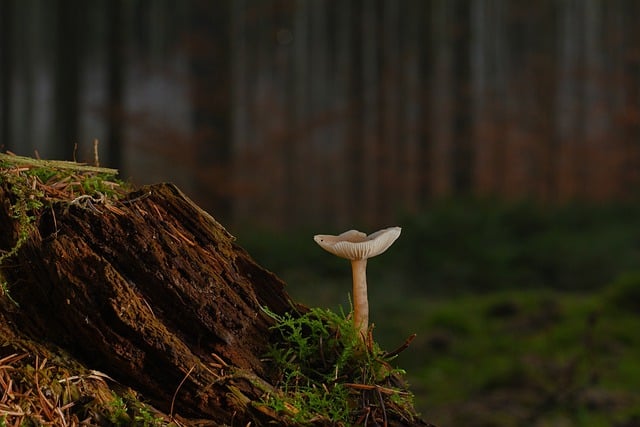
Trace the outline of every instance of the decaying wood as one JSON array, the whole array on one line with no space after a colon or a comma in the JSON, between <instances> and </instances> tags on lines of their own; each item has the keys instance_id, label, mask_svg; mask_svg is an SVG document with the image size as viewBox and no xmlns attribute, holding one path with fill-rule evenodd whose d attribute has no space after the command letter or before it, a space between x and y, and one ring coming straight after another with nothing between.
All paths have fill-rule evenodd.
<instances>
[{"instance_id":1,"label":"decaying wood","mask_svg":"<svg viewBox=\"0 0 640 427\"><path fill-rule=\"evenodd\" d=\"M77 195L71 187L65 189L66 199L62 195L60 188L32 178L34 188L50 203L34 216L28 238L12 251L24 226L12 211L16 196L6 184L0 185L0 253L14 253L2 263L0 273L9 289L11 300L0 297L0 359L17 363L22 356L11 353L16 349L42 344L35 352L35 367L45 363L37 357L59 357L47 352L50 347L61 349L74 367L80 363L100 375L89 374L96 381L111 381L142 394L145 400L181 425L286 425L276 412L255 403L268 393L278 393L273 384L277 382L263 360L272 338L273 315L266 315L265 308L278 315L308 310L291 301L281 280L255 263L224 228L172 184L151 185L109 198L98 192ZM389 420L388 425L405 425L404 421ZM414 425L427 425L417 419ZM378 395L386 390L375 388Z\"/></svg>"},{"instance_id":2,"label":"decaying wood","mask_svg":"<svg viewBox=\"0 0 640 427\"><path fill-rule=\"evenodd\" d=\"M139 390L159 409L169 412L172 400L175 412L184 416L206 418L221 422L252 418L245 404L260 397L268 386L261 357L266 352L272 319L264 314L262 306L279 313L295 309L278 278L257 265L224 228L182 194L175 186L166 184L144 187L113 207L102 204L58 204L43 214L37 229L2 273L12 286L10 295L20 306L9 315L9 320L31 336L53 342L88 364ZM184 379L175 399L173 393Z\"/></svg>"}]
</instances>

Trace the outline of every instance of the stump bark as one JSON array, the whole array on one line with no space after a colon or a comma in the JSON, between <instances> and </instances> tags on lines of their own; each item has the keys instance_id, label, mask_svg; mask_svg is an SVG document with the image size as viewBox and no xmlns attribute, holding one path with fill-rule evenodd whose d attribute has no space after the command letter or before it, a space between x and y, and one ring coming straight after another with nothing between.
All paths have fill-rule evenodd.
<instances>
[{"instance_id":1,"label":"stump bark","mask_svg":"<svg viewBox=\"0 0 640 427\"><path fill-rule=\"evenodd\" d=\"M11 286L10 294L20 307L7 312L8 322L34 339L51 341L87 364L140 391L158 408L169 413L174 391L184 378L172 410L186 417L207 418L220 423L229 421L235 416L237 421L248 422L255 414L241 415L248 411L245 398L251 401L258 399L269 382L260 358L266 352L272 319L263 312L263 306L276 313L295 310L281 280L256 264L221 225L187 198L173 185L163 184L142 188L112 208L89 201L90 205L56 205L42 213L39 225L1 274ZM5 251L15 242L16 227L1 227ZM3 224L12 224L5 208Z\"/></svg>"},{"instance_id":2,"label":"stump bark","mask_svg":"<svg viewBox=\"0 0 640 427\"><path fill-rule=\"evenodd\" d=\"M1 272L15 305L6 298L0 298L0 338L11 340L20 337L57 346L88 367L98 370L142 394L152 405L185 425L262 425L278 423L277 415L251 404L274 389L273 380L262 359L268 348L274 319L263 311L265 307L273 313L304 312L306 308L296 304L289 298L280 279L257 264L223 227L170 183L141 187L113 203L106 203L93 197L78 197L71 201L54 203L41 210L28 237L2 266ZM5 184L0 185L0 248L5 254L20 240L21 226L10 209L16 198ZM427 425L417 419L412 425Z\"/></svg>"}]
</instances>

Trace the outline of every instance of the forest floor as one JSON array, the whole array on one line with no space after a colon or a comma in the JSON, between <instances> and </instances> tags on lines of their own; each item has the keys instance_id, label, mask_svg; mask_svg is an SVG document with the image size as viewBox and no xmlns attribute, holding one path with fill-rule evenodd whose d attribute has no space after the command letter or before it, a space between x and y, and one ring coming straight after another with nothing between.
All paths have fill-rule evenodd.
<instances>
[{"instance_id":1,"label":"forest floor","mask_svg":"<svg viewBox=\"0 0 640 427\"><path fill-rule=\"evenodd\" d=\"M407 233L415 244L402 255L417 267L403 276L376 260L370 267L370 295L374 337L381 348L366 353L383 369L361 369L374 374L372 384L360 384L355 376L339 392L370 395L366 408L381 419L387 412L376 398L389 391L386 409L408 394L379 383L375 377L382 371L405 372L421 416L439 426L590 426L640 427L640 364L640 274L625 274L599 287L565 289L522 286L520 290L509 288L441 292L431 297L421 284L428 283L426 258L408 258L423 248L424 235ZM200 391L187 366L164 391L165 412L159 412L133 389L111 379L112 374L83 366L60 346L41 345L15 333L16 322L0 322L0 426L27 425L22 421L35 419L44 424L61 425L78 424L88 418L101 424L138 425L181 425L171 413L187 387ZM489 285L493 279L527 278L510 267L521 261L532 271L551 272L574 283L602 277L586 267L594 265L600 273L618 270L610 264L621 259L637 266L635 240L629 238L630 224L613 221L582 222L580 228L547 231L529 216L519 229L490 240L501 221L488 221L488 230L475 217L461 237L472 235L475 246L457 241L454 249L465 248L464 257L451 262L453 252L429 265L450 268L433 277L450 277L453 272ZM43 212L54 215L48 223L38 222L35 214L43 209L41 187L56 194L76 181L45 174L29 175L28 185L20 188L16 179L30 170L28 165L14 167L8 178L15 195L2 223L17 219L15 233L18 243L4 239L4 261L21 254L18 250L33 234L30 227L38 225L40 236L49 228L55 231L47 241L52 244L81 228L77 223L64 223L89 216L95 220L85 234L94 235L102 217L129 218L122 213L131 208L131 201L107 205L95 194L97 184L103 193L105 180L85 180L80 195L75 194L71 206L49 205ZM349 313L349 266L329 258L306 236L298 250L291 250L279 239L280 248L268 248L270 254L293 269L280 273L293 299L314 308ZM34 319L42 315L36 303L38 286L27 289L16 280L1 282L2 307L7 314L24 312L30 305ZM58 306L66 316L75 311L73 337L97 322L102 314L83 303L69 305L71 294L60 293ZM304 335L282 335L293 347L285 347L282 359L297 373L299 366L289 362L307 359L288 357L295 347L317 357L336 335L331 332L320 340L321 349L309 350ZM142 214L153 210L168 218L169 199L132 197ZM158 253L169 253L176 241L193 242L176 236L207 236L205 230L172 231L165 236L168 247ZM418 335L390 366L377 356L402 345L414 333ZM301 325L281 313L274 316L287 331L296 332ZM260 276L256 268L238 270L255 283L258 276L280 283L266 271ZM207 352L208 370L227 371L230 367ZM307 318L303 329L324 331L325 320L315 317ZM52 333L59 316L55 314L34 326ZM316 409L323 408L326 389L315 385ZM31 264L25 258L22 280L45 265ZM130 335L139 322L134 319L113 333ZM531 246L522 248L512 244L528 230ZM302 414L291 402L277 402L279 410ZM152 272L133 287L135 294L151 282ZM441 255L451 232L442 232L440 251L423 251ZM124 259L127 266L134 255L122 257L120 245L110 261ZM214 311L212 306L201 312L193 312L193 322ZM164 313L172 314L179 299L171 298ZM325 276L305 273L305 268L316 265ZM78 351L77 340L64 339L58 341ZM547 250L559 246L564 252L560 258ZM12 262L3 265L7 273L21 264ZM158 289L153 286L146 290L149 301ZM154 189L158 196L171 189L167 186ZM112 320L123 314L106 308ZM156 341L145 344L147 348L165 345ZM259 250L257 260L268 269L271 263L262 261ZM39 297L53 298L46 288ZM254 256L253 247L238 241ZM409 276L416 284L402 286ZM561 220L574 226L573 216ZM103 239L94 245L104 252ZM112 228L100 235L114 237ZM68 163L53 165L66 171ZM182 306L179 319L190 310ZM342 367L354 365L339 358ZM570 242L583 251L572 252ZM340 316L331 314L333 321L340 323ZM220 240L212 253L220 253ZM458 223L449 229L464 230ZM630 222L638 217L627 213ZM54 277L52 272L38 277ZM140 309L151 308L141 302Z\"/></svg>"},{"instance_id":2,"label":"forest floor","mask_svg":"<svg viewBox=\"0 0 640 427\"><path fill-rule=\"evenodd\" d=\"M171 426L271 425L292 426L358 425L431 426L416 415L412 395L403 381L405 372L391 365L406 345L387 353L368 334L360 334L350 317L322 309L310 309L292 301L280 279L258 265L224 228L172 184L160 184L131 189L115 180L115 170L66 162L44 161L0 154L0 427L104 425Z\"/></svg>"},{"instance_id":3,"label":"forest floor","mask_svg":"<svg viewBox=\"0 0 640 427\"><path fill-rule=\"evenodd\" d=\"M548 290L507 291L451 296L409 298L400 295L372 300L372 317L376 323L375 334L383 345L394 346L399 338L410 333L418 334L411 346L398 358L398 364L407 370L409 383L416 396L416 406L425 418L440 426L524 426L601 426L640 427L640 395L636 392L640 379L640 334L640 276L629 275L598 291L573 293ZM294 288L290 291L303 301L310 297L308 291ZM329 295L336 285L326 284L325 302L336 297Z\"/></svg>"},{"instance_id":4,"label":"forest floor","mask_svg":"<svg viewBox=\"0 0 640 427\"><path fill-rule=\"evenodd\" d=\"M394 348L407 336L416 332L415 341L398 357L398 365L405 369L421 415L438 426L559 426L593 426L640 427L640 363L640 240L636 237L640 224L640 201L536 206L530 202L502 202L495 200L446 200L434 202L415 215L398 219L404 231L390 251L368 262L371 321L375 324L374 335L382 347ZM331 230L303 230L278 237L278 245L266 245L268 233L239 230L239 240L259 262L283 278L292 297L309 305L349 311L350 273L346 264L321 252L313 243L312 235Z\"/></svg>"}]
</instances>

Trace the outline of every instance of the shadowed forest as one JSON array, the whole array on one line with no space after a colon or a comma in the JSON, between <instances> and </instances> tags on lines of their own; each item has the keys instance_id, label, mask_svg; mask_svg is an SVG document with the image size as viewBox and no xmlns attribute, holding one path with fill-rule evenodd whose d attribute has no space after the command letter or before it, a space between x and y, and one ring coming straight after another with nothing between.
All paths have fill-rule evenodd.
<instances>
[{"instance_id":1,"label":"shadowed forest","mask_svg":"<svg viewBox=\"0 0 640 427\"><path fill-rule=\"evenodd\" d=\"M272 227L319 224L343 227L356 223L374 227L392 221L398 213L415 212L437 198L463 195L490 196L555 203L576 199L602 201L632 198L638 183L640 102L637 88L640 63L637 22L640 6L632 1L401 1L238 1L102 0L80 1L3 0L1 12L1 143L5 150L45 157L91 159L92 140L100 140L101 161L138 180L168 179L179 181L198 200L228 222L257 224Z\"/></svg>"},{"instance_id":2,"label":"shadowed forest","mask_svg":"<svg viewBox=\"0 0 640 427\"><path fill-rule=\"evenodd\" d=\"M419 335L398 360L407 370L424 418L443 426L640 426L640 401L634 390L640 382L640 342L633 332L640 327L640 203L640 3L629 0L509 0L0 0L0 149L22 155L96 163L93 141L97 140L100 166L118 168L122 178L136 183L173 182L230 230L257 261L283 278L290 293L307 305L349 309L349 265L322 252L310 238L317 233L337 234L353 227L369 232L391 225L403 226L403 234L389 252L370 262L372 317L382 343L393 349L414 331Z\"/></svg>"}]
</instances>

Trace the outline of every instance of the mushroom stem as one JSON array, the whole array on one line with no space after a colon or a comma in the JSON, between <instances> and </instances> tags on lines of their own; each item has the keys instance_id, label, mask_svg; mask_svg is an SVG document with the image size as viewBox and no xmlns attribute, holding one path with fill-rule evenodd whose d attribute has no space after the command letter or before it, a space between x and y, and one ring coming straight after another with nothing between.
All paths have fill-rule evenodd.
<instances>
[{"instance_id":1,"label":"mushroom stem","mask_svg":"<svg viewBox=\"0 0 640 427\"><path fill-rule=\"evenodd\" d=\"M351 260L353 283L353 294L354 324L363 339L366 339L369 326L369 311L367 291L366 271L367 259L361 259Z\"/></svg>"}]
</instances>

